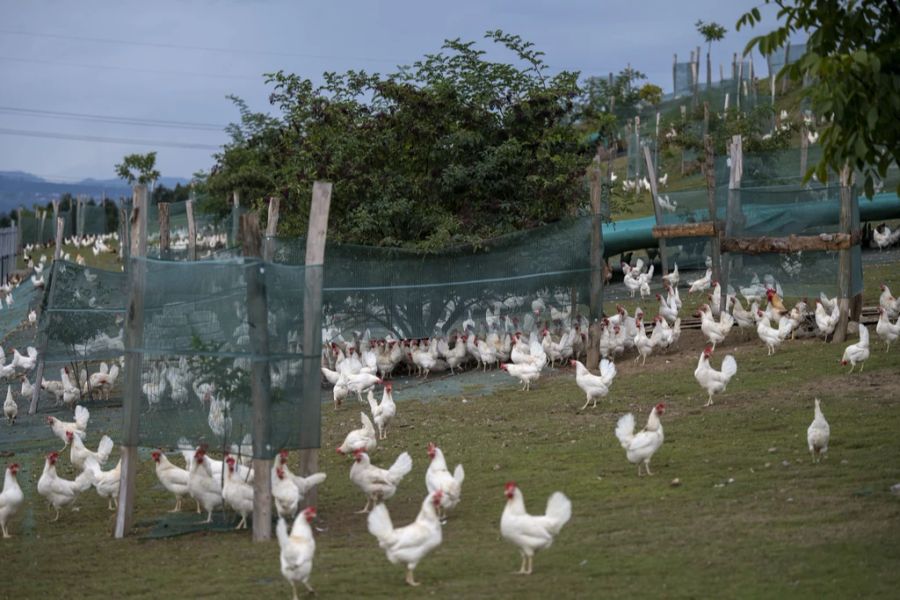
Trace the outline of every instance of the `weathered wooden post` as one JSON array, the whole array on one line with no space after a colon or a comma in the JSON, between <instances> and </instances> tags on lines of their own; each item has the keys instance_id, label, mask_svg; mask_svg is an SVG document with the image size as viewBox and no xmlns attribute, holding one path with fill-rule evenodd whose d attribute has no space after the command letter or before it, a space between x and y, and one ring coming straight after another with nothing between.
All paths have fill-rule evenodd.
<instances>
[{"instance_id":1,"label":"weathered wooden post","mask_svg":"<svg viewBox=\"0 0 900 600\"><path fill-rule=\"evenodd\" d=\"M24 247L23 232L23 223L22 219L23 213L23 207L19 206L16 210L17 218L16 216L17 231L16 246L17 254L21 253Z\"/></svg>"},{"instance_id":2,"label":"weathered wooden post","mask_svg":"<svg viewBox=\"0 0 900 600\"><path fill-rule=\"evenodd\" d=\"M166 258L170 247L170 234L169 203L160 202L157 205L159 225L159 240L160 248L159 252L160 258Z\"/></svg>"},{"instance_id":3,"label":"weathered wooden post","mask_svg":"<svg viewBox=\"0 0 900 600\"><path fill-rule=\"evenodd\" d=\"M186 210L188 225L188 261L194 261L197 259L196 240L197 235L193 209L193 198L186 201Z\"/></svg>"},{"instance_id":4,"label":"weathered wooden post","mask_svg":"<svg viewBox=\"0 0 900 600\"><path fill-rule=\"evenodd\" d=\"M808 150L809 146L808 129L805 120L800 129L800 175L802 179L806 175L808 160Z\"/></svg>"},{"instance_id":5,"label":"weathered wooden post","mask_svg":"<svg viewBox=\"0 0 900 600\"><path fill-rule=\"evenodd\" d=\"M265 541L271 539L272 532L271 521L271 475L272 459L262 457L271 455L271 393L270 366L268 361L254 360L251 365L251 399L253 414L253 453L252 464L254 472L253 491L253 541ZM247 313L251 351L256 357L268 356L269 350L267 289L265 278L265 265L260 260L248 263L246 272L247 290ZM262 248L258 214L249 211L240 217L242 248L243 255L248 258L261 258Z\"/></svg>"},{"instance_id":6,"label":"weathered wooden post","mask_svg":"<svg viewBox=\"0 0 900 600\"><path fill-rule=\"evenodd\" d=\"M734 135L729 148L729 156L731 164L729 178L728 198L726 210L725 237L731 238L742 233L744 220L741 205L742 156L742 139L740 135ZM742 264L739 257L732 257L731 252L722 265L721 284L722 294L720 300L720 306L727 306L727 289L733 266Z\"/></svg>"},{"instance_id":7,"label":"weathered wooden post","mask_svg":"<svg viewBox=\"0 0 900 600\"><path fill-rule=\"evenodd\" d=\"M672 72L673 78L673 95L677 95L677 52L673 56L673 68Z\"/></svg>"},{"instance_id":8,"label":"weathered wooden post","mask_svg":"<svg viewBox=\"0 0 900 600\"><path fill-rule=\"evenodd\" d=\"M706 177L709 217L713 227L713 236L711 240L711 250L713 279L721 283L721 258L720 254L721 250L720 246L721 242L717 217L716 202L716 192L715 169L713 141L711 136L707 135L704 139L705 153L705 173ZM720 309L724 311L724 304L720 304ZM714 316L718 316L717 312Z\"/></svg>"},{"instance_id":9,"label":"weathered wooden post","mask_svg":"<svg viewBox=\"0 0 900 600\"><path fill-rule=\"evenodd\" d=\"M651 189L652 201L654 209L654 213L657 226L664 226L663 217L659 199L657 177L654 166L651 159L649 148L644 147L644 157L646 162ZM667 243L664 238L659 238L658 243L662 269L662 273L664 276L669 274L668 262Z\"/></svg>"},{"instance_id":10,"label":"weathered wooden post","mask_svg":"<svg viewBox=\"0 0 900 600\"><path fill-rule=\"evenodd\" d=\"M234 190L233 193L232 216L232 236L231 243L236 246L238 244L240 206L240 190Z\"/></svg>"},{"instance_id":11,"label":"weathered wooden post","mask_svg":"<svg viewBox=\"0 0 900 600\"><path fill-rule=\"evenodd\" d=\"M833 340L838 343L846 340L849 318L852 266L851 258L852 254L852 243L849 248L839 250L838 297L840 316L838 324L835 330ZM840 213L839 232L845 234L851 234L852 220L852 171L849 165L845 165L840 174Z\"/></svg>"},{"instance_id":12,"label":"weathered wooden post","mask_svg":"<svg viewBox=\"0 0 900 600\"><path fill-rule=\"evenodd\" d=\"M280 199L276 196L269 197L268 213L266 229L266 238L264 244L264 258L268 261L272 260L274 253L275 238L277 234L277 229L280 211Z\"/></svg>"},{"instance_id":13,"label":"weathered wooden post","mask_svg":"<svg viewBox=\"0 0 900 600\"><path fill-rule=\"evenodd\" d=\"M790 42L788 41L785 46L784 62L782 68L783 69L789 64L790 60ZM782 78L781 94L783 95L787 94L788 82L789 77L785 75Z\"/></svg>"},{"instance_id":14,"label":"weathered wooden post","mask_svg":"<svg viewBox=\"0 0 900 600\"><path fill-rule=\"evenodd\" d=\"M321 336L319 318L322 308L322 292L324 281L324 260L332 186L330 182L315 181L313 187L308 229L305 262L303 339L303 350L305 356L317 343ZM321 408L322 404L320 398L321 391L319 361L311 358L303 358L303 392L304 414L316 423L320 422ZM304 476L308 476L318 471L318 448L302 448L300 452L300 473ZM317 488L313 488L303 502L308 506L314 506L317 501Z\"/></svg>"},{"instance_id":15,"label":"weathered wooden post","mask_svg":"<svg viewBox=\"0 0 900 600\"><path fill-rule=\"evenodd\" d=\"M124 370L123 435L121 449L122 461L119 494L119 503L115 521L114 538L123 539L131 529L134 504L136 472L138 457L137 449L139 438L139 416L141 396L141 374L143 354L133 350L142 346L144 325L144 290L147 267L143 261L147 248L147 223L148 191L145 184L134 185L132 208L130 218L130 236L129 263L127 271L129 290L124 334L126 351Z\"/></svg>"},{"instance_id":16,"label":"weathered wooden post","mask_svg":"<svg viewBox=\"0 0 900 600\"><path fill-rule=\"evenodd\" d=\"M686 162L685 157L685 147L683 143L681 143L681 175L683 176L685 173L685 166ZM682 128L686 125L686 106L682 105L680 107L680 112Z\"/></svg>"},{"instance_id":17,"label":"weathered wooden post","mask_svg":"<svg viewBox=\"0 0 900 600\"><path fill-rule=\"evenodd\" d=\"M599 156L596 156L589 170L590 194L592 221L591 226L591 238L590 261L591 268L590 281L589 310L589 342L587 351L586 364L587 368L598 368L600 357L599 347L600 331L600 321L602 314L603 259L602 254L602 219L601 215L602 195L601 173L599 163Z\"/></svg>"},{"instance_id":18,"label":"weathered wooden post","mask_svg":"<svg viewBox=\"0 0 900 600\"><path fill-rule=\"evenodd\" d=\"M64 240L64 220L57 216L56 223L55 248L54 253L54 260L59 260L62 255L62 248Z\"/></svg>"}]
</instances>

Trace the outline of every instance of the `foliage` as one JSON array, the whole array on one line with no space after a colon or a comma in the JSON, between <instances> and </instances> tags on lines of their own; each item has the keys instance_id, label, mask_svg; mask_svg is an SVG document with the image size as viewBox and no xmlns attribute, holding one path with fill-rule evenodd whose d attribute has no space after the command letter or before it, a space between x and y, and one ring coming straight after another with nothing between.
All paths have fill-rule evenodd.
<instances>
[{"instance_id":1,"label":"foliage","mask_svg":"<svg viewBox=\"0 0 900 600\"><path fill-rule=\"evenodd\" d=\"M550 76L542 54L528 42L498 30L484 36L513 54L516 64L489 61L475 43L448 39L440 51L386 76L358 71L324 74L324 83L317 87L311 80L280 71L267 76L274 88L269 102L280 111L280 118L250 112L242 102L233 98L241 112L241 123L230 128L232 140L219 155L207 183L212 197L222 197L231 189L243 189L257 206L273 193L282 195L281 233L304 235L311 187L314 180L328 180L334 184L328 237L335 241L435 250L455 243L473 243L503 233L557 220L586 201L582 179L591 153L571 124L579 91L576 73L566 71Z\"/></svg>"},{"instance_id":2,"label":"foliage","mask_svg":"<svg viewBox=\"0 0 900 600\"><path fill-rule=\"evenodd\" d=\"M146 154L130 154L125 156L121 163L115 165L115 170L118 177L124 180L130 185L137 183L146 185L155 182L161 175L159 171L155 169L156 156L156 152L150 152Z\"/></svg>"},{"instance_id":3,"label":"foliage","mask_svg":"<svg viewBox=\"0 0 900 600\"><path fill-rule=\"evenodd\" d=\"M900 10L895 0L856 0L847 2L804 0L765 0L766 4L777 5L780 24L773 32L750 39L746 51L757 48L765 55L783 46L794 32L809 32L805 54L796 62L784 67L781 74L798 81L806 75L813 82L801 92L811 103L812 110L826 121L819 139L823 149L822 160L808 171L807 179L815 172L820 180L825 181L829 171L838 172L848 164L864 174L866 196L873 196L876 178L885 176L889 165L900 158L900 77L900 37ZM736 27L754 26L762 20L759 8L754 8L740 18Z\"/></svg>"},{"instance_id":4,"label":"foliage","mask_svg":"<svg viewBox=\"0 0 900 600\"><path fill-rule=\"evenodd\" d=\"M706 23L702 20L698 20L695 25L697 30L708 44L708 48L711 48L711 43L722 40L727 32L727 29L723 26L715 22Z\"/></svg>"},{"instance_id":5,"label":"foliage","mask_svg":"<svg viewBox=\"0 0 900 600\"><path fill-rule=\"evenodd\" d=\"M639 90L639 99L653 106L661 104L663 92L662 88L654 84L646 83Z\"/></svg>"},{"instance_id":6,"label":"foliage","mask_svg":"<svg viewBox=\"0 0 900 600\"><path fill-rule=\"evenodd\" d=\"M584 92L581 98L581 108L582 118L589 120L596 118L600 113L613 112L620 120L635 117L638 113L638 104L641 99L640 90L636 84L640 81L648 79L645 74L629 67L619 72L611 81L604 77L588 77L584 83Z\"/></svg>"}]
</instances>

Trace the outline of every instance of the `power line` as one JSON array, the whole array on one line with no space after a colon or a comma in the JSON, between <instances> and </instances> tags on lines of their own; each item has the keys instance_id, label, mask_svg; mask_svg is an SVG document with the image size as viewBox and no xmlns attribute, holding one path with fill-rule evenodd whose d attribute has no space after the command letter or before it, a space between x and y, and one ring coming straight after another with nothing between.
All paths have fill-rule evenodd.
<instances>
[{"instance_id":1,"label":"power line","mask_svg":"<svg viewBox=\"0 0 900 600\"><path fill-rule=\"evenodd\" d=\"M46 64L77 68L94 69L101 69L150 73L155 74L185 76L194 77L206 77L224 79L247 80L261 82L263 77L259 76L252 77L248 76L232 75L209 73L163 70L105 65L99 65L72 63L60 61L41 59L33 59L14 57L0 56L0 60L37 64Z\"/></svg>"},{"instance_id":2,"label":"power line","mask_svg":"<svg viewBox=\"0 0 900 600\"><path fill-rule=\"evenodd\" d=\"M201 51L243 55L249 54L287 57L324 59L333 60L346 60L398 64L404 62L400 59L334 55L306 53L297 53L234 48L212 47L156 42L147 42L106 38L87 37L58 34L5 30L0 30L0 34L58 39L96 43L190 50L197 50Z\"/></svg>"},{"instance_id":3,"label":"power line","mask_svg":"<svg viewBox=\"0 0 900 600\"><path fill-rule=\"evenodd\" d=\"M221 146L194 143L150 140L137 140L133 139L72 134L53 132L35 131L0 128L0 135L10 135L41 138L45 138L106 143L160 147L166 147L205 150L220 150Z\"/></svg>"},{"instance_id":4,"label":"power line","mask_svg":"<svg viewBox=\"0 0 900 600\"><path fill-rule=\"evenodd\" d=\"M203 131L213 131L220 132L224 130L226 126L216 124L154 119L131 117L125 117L58 111L0 106L0 114L7 114L27 116L77 120L96 122L152 127L160 127L180 129L189 129Z\"/></svg>"}]
</instances>

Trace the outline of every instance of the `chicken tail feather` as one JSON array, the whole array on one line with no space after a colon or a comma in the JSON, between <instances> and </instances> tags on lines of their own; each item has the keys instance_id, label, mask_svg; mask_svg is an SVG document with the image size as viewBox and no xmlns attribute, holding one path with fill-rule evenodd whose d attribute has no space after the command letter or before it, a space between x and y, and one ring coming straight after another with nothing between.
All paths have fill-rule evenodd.
<instances>
[{"instance_id":1,"label":"chicken tail feather","mask_svg":"<svg viewBox=\"0 0 900 600\"><path fill-rule=\"evenodd\" d=\"M550 521L549 529L554 535L558 533L571 517L571 511L572 507L571 502L565 495L560 492L554 492L548 500L545 515Z\"/></svg>"},{"instance_id":2,"label":"chicken tail feather","mask_svg":"<svg viewBox=\"0 0 900 600\"><path fill-rule=\"evenodd\" d=\"M615 434L623 448L626 448L633 438L634 434L635 420L633 414L629 413L619 418L615 431Z\"/></svg>"}]
</instances>

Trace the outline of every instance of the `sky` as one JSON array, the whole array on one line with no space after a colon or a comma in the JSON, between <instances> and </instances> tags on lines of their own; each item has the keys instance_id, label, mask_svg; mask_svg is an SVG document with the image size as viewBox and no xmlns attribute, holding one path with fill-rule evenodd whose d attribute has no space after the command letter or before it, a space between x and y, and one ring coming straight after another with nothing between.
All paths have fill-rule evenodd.
<instances>
[{"instance_id":1,"label":"sky","mask_svg":"<svg viewBox=\"0 0 900 600\"><path fill-rule=\"evenodd\" d=\"M585 76L617 72L628 64L646 73L649 81L671 91L673 53L683 62L701 41L693 25L699 19L719 22L729 30L724 41L713 47L714 79L720 63L730 65L732 53L741 51L752 35L773 29L774 12L763 7L764 22L755 30L733 31L737 19L760 0L640 0L631 2L598 0L456 0L452 2L385 0L315 2L300 0L175 0L133 1L0 0L0 171L26 171L56 182L115 178L114 165L127 153L158 151L157 166L164 176L189 178L194 172L212 167L212 154L228 139L222 128L239 117L227 94L243 97L253 111L270 111L263 74L281 69L320 82L322 72L356 69L385 73L439 50L444 39L481 40L485 31L499 29L522 36L543 52L552 71L577 70ZM764 58L754 56L757 72L766 75ZM507 54L490 52L491 59L508 60Z\"/></svg>"}]
</instances>

